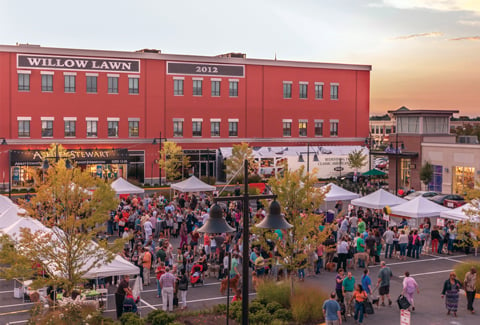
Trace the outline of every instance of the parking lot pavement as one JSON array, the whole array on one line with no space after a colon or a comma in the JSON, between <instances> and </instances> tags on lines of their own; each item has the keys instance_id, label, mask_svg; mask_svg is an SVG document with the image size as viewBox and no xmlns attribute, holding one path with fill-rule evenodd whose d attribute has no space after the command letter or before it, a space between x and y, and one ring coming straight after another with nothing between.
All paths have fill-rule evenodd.
<instances>
[{"instance_id":1,"label":"parking lot pavement","mask_svg":"<svg viewBox=\"0 0 480 325\"><path fill-rule=\"evenodd\" d=\"M448 274L457 263L473 259L480 262L480 257L459 254L452 256L424 255L418 260L401 261L394 259L386 259L387 266L391 268L394 276L391 282L391 295L393 302L393 307L375 307L375 314L367 316L366 323L389 324L399 324L400 313L395 301L402 290L403 272L408 271L417 281L420 287L420 295L415 295L416 301L416 311L412 313L412 319L411 324L436 325L476 325L480 323L480 316L467 313L465 296L460 298L458 317L447 317L444 306L444 302L440 296L444 280L448 279ZM28 303L23 304L21 299L13 298L13 281L0 280L0 325L7 324L25 324L29 316L28 311L32 304ZM226 303L226 296L222 296L219 291L220 283L216 278L207 278L204 285L189 288L187 298L188 310L194 310L206 308L221 303ZM161 298L156 297L157 293L154 279L152 276L152 283L143 290L141 295L140 310L142 315L147 315L151 310L163 308ZM318 276L306 278L306 284L314 286L328 293L334 289L335 277L335 272L324 272ZM114 297L115 287L110 287L107 307L104 314L115 319L115 310ZM370 276L375 283L380 266L370 266ZM351 271L358 282L363 272L362 268ZM480 311L480 300L476 300L475 307ZM348 319L347 323L353 323L353 319Z\"/></svg>"}]
</instances>

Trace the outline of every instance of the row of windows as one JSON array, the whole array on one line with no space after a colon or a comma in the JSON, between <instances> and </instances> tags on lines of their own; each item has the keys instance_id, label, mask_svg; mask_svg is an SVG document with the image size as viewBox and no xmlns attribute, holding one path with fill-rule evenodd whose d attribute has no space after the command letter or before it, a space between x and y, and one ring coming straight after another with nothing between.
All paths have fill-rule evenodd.
<instances>
[{"instance_id":1,"label":"row of windows","mask_svg":"<svg viewBox=\"0 0 480 325\"><path fill-rule=\"evenodd\" d=\"M76 75L68 74L64 74L64 93L76 93ZM30 73L18 73L18 91L30 91L31 86L30 83ZM41 74L41 92L53 92L53 74ZM107 76L107 81L108 85L107 92L111 94L119 94L119 76ZM86 75L86 93L97 93L98 91L97 82L98 76L94 75ZM128 94L139 94L139 77L128 77Z\"/></svg>"},{"instance_id":2,"label":"row of windows","mask_svg":"<svg viewBox=\"0 0 480 325\"><path fill-rule=\"evenodd\" d=\"M319 137L324 136L324 120L314 120L314 136ZM298 120L298 137L306 137L308 128L308 121L304 120ZM283 137L292 137L292 120L285 120L282 122L283 126ZM330 120L330 136L338 136L338 132L339 124L338 120Z\"/></svg>"},{"instance_id":3,"label":"row of windows","mask_svg":"<svg viewBox=\"0 0 480 325\"><path fill-rule=\"evenodd\" d=\"M203 79L192 79L192 96L203 96ZM184 96L184 79L174 79L174 96ZM211 97L221 97L221 80L211 80ZM238 97L238 80L229 80L229 97Z\"/></svg>"},{"instance_id":4,"label":"row of windows","mask_svg":"<svg viewBox=\"0 0 480 325\"><path fill-rule=\"evenodd\" d=\"M324 83L316 82L314 86L315 94L315 99L318 100L324 99ZM298 90L299 90L299 95L298 95L300 99L308 99L308 90L309 86L308 82L300 82ZM292 99L292 82L283 82L283 99ZM330 100L339 100L339 83L330 83Z\"/></svg>"},{"instance_id":5,"label":"row of windows","mask_svg":"<svg viewBox=\"0 0 480 325\"><path fill-rule=\"evenodd\" d=\"M181 120L173 120L173 137L184 137L184 127L183 129L184 122ZM199 120L192 120L192 137L200 137L204 134L202 132L203 130L203 121ZM219 137L220 135L221 121L210 121L210 136L215 137ZM233 137L238 137L238 121L228 121L228 136Z\"/></svg>"}]
</instances>

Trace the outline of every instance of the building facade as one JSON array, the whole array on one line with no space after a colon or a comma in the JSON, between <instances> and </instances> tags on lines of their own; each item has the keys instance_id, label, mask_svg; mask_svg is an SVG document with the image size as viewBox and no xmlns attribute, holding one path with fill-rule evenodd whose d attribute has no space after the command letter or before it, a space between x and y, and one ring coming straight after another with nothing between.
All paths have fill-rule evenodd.
<instances>
[{"instance_id":1,"label":"building facade","mask_svg":"<svg viewBox=\"0 0 480 325\"><path fill-rule=\"evenodd\" d=\"M159 183L158 154L162 142L166 140L178 143L191 158L192 172L198 176L216 176L216 149L247 141L252 146L277 145L360 145L368 135L370 73L371 67L366 65L338 64L251 59L242 54L219 55L214 57L164 54L157 50L144 50L133 52L48 48L32 45L2 46L0 48L0 139L5 143L1 146L0 169L8 177L1 182L16 187L28 186L32 174L42 167L41 153L53 143L59 143L67 150L68 156L80 166L99 176L134 178L140 183Z\"/></svg>"}]
</instances>

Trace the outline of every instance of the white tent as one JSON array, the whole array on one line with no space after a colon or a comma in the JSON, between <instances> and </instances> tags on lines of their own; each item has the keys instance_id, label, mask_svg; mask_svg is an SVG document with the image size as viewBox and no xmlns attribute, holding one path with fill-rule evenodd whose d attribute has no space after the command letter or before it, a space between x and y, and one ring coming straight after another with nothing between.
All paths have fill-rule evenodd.
<instances>
[{"instance_id":1,"label":"white tent","mask_svg":"<svg viewBox=\"0 0 480 325\"><path fill-rule=\"evenodd\" d=\"M480 222L480 220L479 216L471 216L467 215L465 211L474 210L474 212L477 208L469 203L466 204L461 206L454 209L452 209L448 211L443 211L439 214L441 218L457 220L458 221L465 221L469 220L473 222Z\"/></svg>"},{"instance_id":2,"label":"white tent","mask_svg":"<svg viewBox=\"0 0 480 325\"><path fill-rule=\"evenodd\" d=\"M352 200L351 204L367 208L376 209L382 209L386 206L390 206L390 207L399 205L407 202L407 200L400 198L395 195L388 192L382 189L380 189L370 194L360 198Z\"/></svg>"},{"instance_id":3,"label":"white tent","mask_svg":"<svg viewBox=\"0 0 480 325\"><path fill-rule=\"evenodd\" d=\"M29 217L20 217L16 222L7 227L0 230L3 233L8 235L15 240L17 240L21 234L21 228L28 228L33 234L37 231L50 232L51 230L40 222L39 221Z\"/></svg>"},{"instance_id":4,"label":"white tent","mask_svg":"<svg viewBox=\"0 0 480 325\"><path fill-rule=\"evenodd\" d=\"M397 216L410 218L412 220L408 223L413 226L418 226L418 219L426 218L439 217L441 212L450 211L451 209L437 204L421 196L418 197L408 202L395 206L391 208L391 214Z\"/></svg>"},{"instance_id":5,"label":"white tent","mask_svg":"<svg viewBox=\"0 0 480 325\"><path fill-rule=\"evenodd\" d=\"M0 214L11 207L13 207L17 205L11 200L7 197L3 195L0 195Z\"/></svg>"},{"instance_id":6,"label":"white tent","mask_svg":"<svg viewBox=\"0 0 480 325\"><path fill-rule=\"evenodd\" d=\"M1 230L10 226L22 218L19 214L21 215L26 213L26 211L16 206L11 206L11 207L7 209L2 212L0 212L0 230Z\"/></svg>"},{"instance_id":7,"label":"white tent","mask_svg":"<svg viewBox=\"0 0 480 325\"><path fill-rule=\"evenodd\" d=\"M126 194L144 194L145 190L132 184L120 177L111 183L111 187L115 191L117 195Z\"/></svg>"},{"instance_id":8,"label":"white tent","mask_svg":"<svg viewBox=\"0 0 480 325\"><path fill-rule=\"evenodd\" d=\"M191 177L181 182L170 185L172 189L177 190L181 192L208 192L215 191L216 187L203 182L196 177L195 176L191 176Z\"/></svg>"},{"instance_id":9,"label":"white tent","mask_svg":"<svg viewBox=\"0 0 480 325\"><path fill-rule=\"evenodd\" d=\"M110 263L103 265L99 267L95 267L88 271L84 276L84 278L89 279L94 279L100 277L118 276L127 275L136 275L140 273L140 269L136 266L123 258L118 254Z\"/></svg>"},{"instance_id":10,"label":"white tent","mask_svg":"<svg viewBox=\"0 0 480 325\"><path fill-rule=\"evenodd\" d=\"M329 183L329 184L322 186L322 190L326 190L327 187L330 186L330 191L326 194L325 199L326 202L337 201L342 200L340 201L347 200L352 200L360 197L360 195L359 194L348 191L332 183Z\"/></svg>"}]
</instances>

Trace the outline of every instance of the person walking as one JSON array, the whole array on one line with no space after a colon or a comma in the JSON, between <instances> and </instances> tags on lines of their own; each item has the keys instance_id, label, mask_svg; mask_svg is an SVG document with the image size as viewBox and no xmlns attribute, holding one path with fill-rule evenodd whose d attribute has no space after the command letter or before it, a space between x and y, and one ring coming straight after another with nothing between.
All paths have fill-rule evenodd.
<instances>
[{"instance_id":1,"label":"person walking","mask_svg":"<svg viewBox=\"0 0 480 325\"><path fill-rule=\"evenodd\" d=\"M341 268L346 271L347 269L347 258L348 254L349 246L344 236L343 235L340 242L337 247L338 260L337 267L337 271Z\"/></svg>"},{"instance_id":2,"label":"person walking","mask_svg":"<svg viewBox=\"0 0 480 325\"><path fill-rule=\"evenodd\" d=\"M476 286L477 272L476 268L472 266L469 272L466 273L464 281L464 288L466 292L467 300L467 310L469 310L473 315L474 313L473 302L474 302L476 293Z\"/></svg>"},{"instance_id":3,"label":"person walking","mask_svg":"<svg viewBox=\"0 0 480 325\"><path fill-rule=\"evenodd\" d=\"M123 306L126 294L132 294L132 290L129 286L129 279L130 281L129 275L125 275L119 284L117 290L115 294L116 312L117 318L118 320L122 316L123 310Z\"/></svg>"},{"instance_id":4,"label":"person walking","mask_svg":"<svg viewBox=\"0 0 480 325\"><path fill-rule=\"evenodd\" d=\"M410 273L408 272L409 271L405 272L405 277L403 281L403 294L407 299L410 304L412 312L413 311L415 311L414 299L413 298L415 291L419 294L420 293L418 284L417 283L413 277L410 277Z\"/></svg>"},{"instance_id":5,"label":"person walking","mask_svg":"<svg viewBox=\"0 0 480 325\"><path fill-rule=\"evenodd\" d=\"M450 315L452 311L455 318L457 315L459 296L459 291L461 287L461 283L456 277L455 272L451 272L449 278L444 283L441 297L445 299L445 303L447 311L447 315Z\"/></svg>"},{"instance_id":6,"label":"person walking","mask_svg":"<svg viewBox=\"0 0 480 325\"><path fill-rule=\"evenodd\" d=\"M180 293L180 302L181 308L182 310L187 308L187 296L188 286L189 280L185 272L185 270L182 270L179 279L178 285L178 289Z\"/></svg>"},{"instance_id":7,"label":"person walking","mask_svg":"<svg viewBox=\"0 0 480 325\"><path fill-rule=\"evenodd\" d=\"M389 292L390 288L390 280L393 275L391 270L390 268L386 266L385 261L381 261L380 266L381 264L381 268L378 274L378 277L377 286L379 286L379 294L381 297L382 302L381 303L382 306L385 306L385 295L388 299L388 303L391 307L392 303Z\"/></svg>"},{"instance_id":8,"label":"person walking","mask_svg":"<svg viewBox=\"0 0 480 325\"><path fill-rule=\"evenodd\" d=\"M353 292L355 288L355 280L351 272L347 272L347 277L345 277L342 284L343 294L345 300L346 314L348 316L352 316L353 314L353 307L352 300Z\"/></svg>"},{"instance_id":9,"label":"person walking","mask_svg":"<svg viewBox=\"0 0 480 325\"><path fill-rule=\"evenodd\" d=\"M150 284L150 272L152 265L152 255L150 252L148 247L144 247L144 252L142 256L143 276L144 286L149 286Z\"/></svg>"},{"instance_id":10,"label":"person walking","mask_svg":"<svg viewBox=\"0 0 480 325\"><path fill-rule=\"evenodd\" d=\"M354 300L355 302L355 312L354 317L355 323L362 324L365 310L364 307L364 302L367 298L367 294L363 288L361 284L357 284L356 289L351 298L350 303Z\"/></svg>"},{"instance_id":11,"label":"person walking","mask_svg":"<svg viewBox=\"0 0 480 325\"><path fill-rule=\"evenodd\" d=\"M372 284L371 279L369 275L369 270L370 269L366 268L363 273L364 273L361 279L361 283L362 287L368 295L372 294Z\"/></svg>"},{"instance_id":12,"label":"person walking","mask_svg":"<svg viewBox=\"0 0 480 325\"><path fill-rule=\"evenodd\" d=\"M162 309L167 312L167 306L169 311L173 311L173 300L174 286L176 279L174 275L170 273L170 269L171 268L167 267L165 269L165 273L161 276L159 280L162 292Z\"/></svg>"},{"instance_id":13,"label":"person walking","mask_svg":"<svg viewBox=\"0 0 480 325\"><path fill-rule=\"evenodd\" d=\"M343 281L345 277L344 275L344 271L341 267L340 269L338 269L336 277L336 284L335 288L337 296L337 298L340 303L344 303L343 288Z\"/></svg>"},{"instance_id":14,"label":"person walking","mask_svg":"<svg viewBox=\"0 0 480 325\"><path fill-rule=\"evenodd\" d=\"M323 303L323 313L326 321L325 325L338 325L342 324L341 315L341 308L338 302L335 300L336 296L335 292L331 292L330 297L330 298Z\"/></svg>"}]
</instances>

